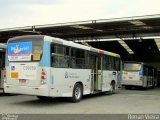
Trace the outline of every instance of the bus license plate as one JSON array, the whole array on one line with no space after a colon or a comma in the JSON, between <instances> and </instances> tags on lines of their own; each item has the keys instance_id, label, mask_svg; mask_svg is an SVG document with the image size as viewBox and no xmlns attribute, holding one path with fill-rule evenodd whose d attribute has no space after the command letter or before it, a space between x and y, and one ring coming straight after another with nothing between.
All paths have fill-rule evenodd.
<instances>
[{"instance_id":1,"label":"bus license plate","mask_svg":"<svg viewBox=\"0 0 160 120\"><path fill-rule=\"evenodd\" d=\"M19 82L21 84L26 84L27 82L27 80L25 79L20 79Z\"/></svg>"}]
</instances>

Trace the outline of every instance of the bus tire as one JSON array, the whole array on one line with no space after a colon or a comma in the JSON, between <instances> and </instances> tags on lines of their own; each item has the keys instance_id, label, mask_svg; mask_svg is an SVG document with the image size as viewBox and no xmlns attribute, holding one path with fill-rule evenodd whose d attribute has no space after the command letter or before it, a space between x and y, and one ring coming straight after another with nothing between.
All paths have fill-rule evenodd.
<instances>
[{"instance_id":1,"label":"bus tire","mask_svg":"<svg viewBox=\"0 0 160 120\"><path fill-rule=\"evenodd\" d=\"M111 88L109 92L110 95L115 93L115 89L116 85L115 87L115 81L112 81L111 84Z\"/></svg>"},{"instance_id":2,"label":"bus tire","mask_svg":"<svg viewBox=\"0 0 160 120\"><path fill-rule=\"evenodd\" d=\"M130 90L132 87L128 85L127 86L126 84L125 89Z\"/></svg>"},{"instance_id":3,"label":"bus tire","mask_svg":"<svg viewBox=\"0 0 160 120\"><path fill-rule=\"evenodd\" d=\"M74 85L72 96L70 99L70 101L74 103L79 102L82 98L83 91L82 86L81 84L77 83Z\"/></svg>"}]
</instances>

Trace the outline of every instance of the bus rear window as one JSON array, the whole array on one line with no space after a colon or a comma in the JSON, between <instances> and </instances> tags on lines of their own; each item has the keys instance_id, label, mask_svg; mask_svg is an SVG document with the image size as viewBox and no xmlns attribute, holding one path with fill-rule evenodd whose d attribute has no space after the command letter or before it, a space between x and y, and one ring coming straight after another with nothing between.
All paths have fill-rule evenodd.
<instances>
[{"instance_id":1,"label":"bus rear window","mask_svg":"<svg viewBox=\"0 0 160 120\"><path fill-rule=\"evenodd\" d=\"M137 64L125 63L124 66L124 70L127 71L140 71L141 69L141 64Z\"/></svg>"},{"instance_id":2,"label":"bus rear window","mask_svg":"<svg viewBox=\"0 0 160 120\"><path fill-rule=\"evenodd\" d=\"M41 38L42 39L26 38L27 37L23 38L22 36L21 40L19 37L19 39L15 39L8 42L7 50L8 60L11 61L34 61L32 62L40 61L42 56L43 50L43 39Z\"/></svg>"}]
</instances>

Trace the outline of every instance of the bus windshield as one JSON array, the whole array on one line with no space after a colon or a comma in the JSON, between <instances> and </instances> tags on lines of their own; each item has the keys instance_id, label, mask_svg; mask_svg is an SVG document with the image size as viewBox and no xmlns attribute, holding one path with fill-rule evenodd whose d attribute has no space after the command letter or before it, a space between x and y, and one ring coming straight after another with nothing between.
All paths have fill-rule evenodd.
<instances>
[{"instance_id":1,"label":"bus windshield","mask_svg":"<svg viewBox=\"0 0 160 120\"><path fill-rule=\"evenodd\" d=\"M40 61L42 56L43 50L43 39L39 37L40 38L30 38L24 37L26 38L21 37L13 40L10 40L8 43L7 49L8 59L10 61L15 61L13 62L20 61L30 61L35 62Z\"/></svg>"},{"instance_id":2,"label":"bus windshield","mask_svg":"<svg viewBox=\"0 0 160 120\"><path fill-rule=\"evenodd\" d=\"M140 71L141 69L141 64L137 64L129 63L125 63L124 66L124 70L127 71Z\"/></svg>"}]
</instances>

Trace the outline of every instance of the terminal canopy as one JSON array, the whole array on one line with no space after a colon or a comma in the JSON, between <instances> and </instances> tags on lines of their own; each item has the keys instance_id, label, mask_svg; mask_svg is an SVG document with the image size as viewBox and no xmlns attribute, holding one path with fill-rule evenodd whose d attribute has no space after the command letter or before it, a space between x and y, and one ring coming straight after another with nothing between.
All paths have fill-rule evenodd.
<instances>
[{"instance_id":1,"label":"terminal canopy","mask_svg":"<svg viewBox=\"0 0 160 120\"><path fill-rule=\"evenodd\" d=\"M146 62L151 61L159 61L160 59L160 51L159 53L160 47L160 15L151 15L147 16L142 16L122 18L108 19L93 20L76 22L64 23L54 24L42 25L38 25L23 27L16 28L0 29L0 43L5 42L10 38L15 36L26 35L39 34L62 38L64 39L73 41L81 43L88 43L88 45L109 51L117 53L121 55L123 60L146 61Z\"/></svg>"}]
</instances>

